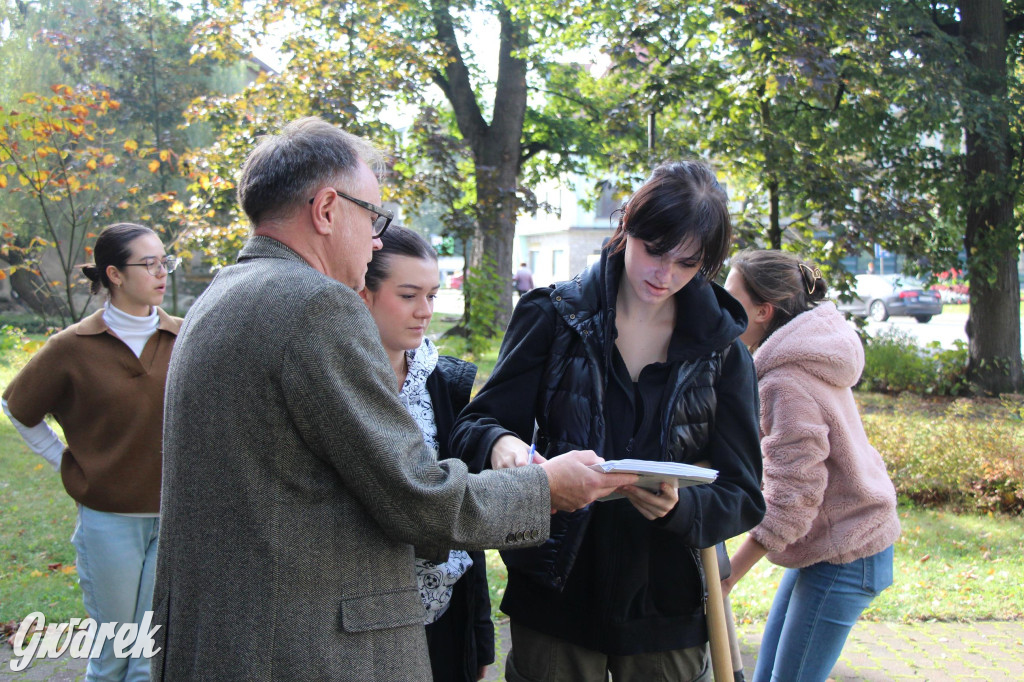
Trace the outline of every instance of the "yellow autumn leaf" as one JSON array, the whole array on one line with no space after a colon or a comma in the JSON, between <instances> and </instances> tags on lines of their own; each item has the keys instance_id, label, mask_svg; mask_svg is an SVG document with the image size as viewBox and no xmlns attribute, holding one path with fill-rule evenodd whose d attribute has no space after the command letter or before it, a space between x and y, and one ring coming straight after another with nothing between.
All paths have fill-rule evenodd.
<instances>
[{"instance_id":1,"label":"yellow autumn leaf","mask_svg":"<svg viewBox=\"0 0 1024 682\"><path fill-rule=\"evenodd\" d=\"M0 174L0 189L5 188L6 188L8 183L7 176L3 174Z\"/></svg>"},{"instance_id":2,"label":"yellow autumn leaf","mask_svg":"<svg viewBox=\"0 0 1024 682\"><path fill-rule=\"evenodd\" d=\"M133 140L129 139L124 142L124 147L125 151L130 152L135 152L138 148L138 143Z\"/></svg>"},{"instance_id":3,"label":"yellow autumn leaf","mask_svg":"<svg viewBox=\"0 0 1024 682\"><path fill-rule=\"evenodd\" d=\"M93 159L89 159L86 163L86 167L90 170L96 170L97 168L97 164L95 160Z\"/></svg>"},{"instance_id":4,"label":"yellow autumn leaf","mask_svg":"<svg viewBox=\"0 0 1024 682\"><path fill-rule=\"evenodd\" d=\"M34 468L35 471L39 471L43 469L44 467L42 463L38 463Z\"/></svg>"},{"instance_id":5,"label":"yellow autumn leaf","mask_svg":"<svg viewBox=\"0 0 1024 682\"><path fill-rule=\"evenodd\" d=\"M170 160L170 154L171 156L170 150L163 149L159 153L159 157L160 161L167 162Z\"/></svg>"},{"instance_id":6,"label":"yellow autumn leaf","mask_svg":"<svg viewBox=\"0 0 1024 682\"><path fill-rule=\"evenodd\" d=\"M154 160L149 162L148 167L149 171L152 173L156 173L160 166L160 161Z\"/></svg>"},{"instance_id":7,"label":"yellow autumn leaf","mask_svg":"<svg viewBox=\"0 0 1024 682\"><path fill-rule=\"evenodd\" d=\"M44 577L46 574L42 573L42 572L37 570L33 570L30 574L30 577L36 578L40 577Z\"/></svg>"}]
</instances>

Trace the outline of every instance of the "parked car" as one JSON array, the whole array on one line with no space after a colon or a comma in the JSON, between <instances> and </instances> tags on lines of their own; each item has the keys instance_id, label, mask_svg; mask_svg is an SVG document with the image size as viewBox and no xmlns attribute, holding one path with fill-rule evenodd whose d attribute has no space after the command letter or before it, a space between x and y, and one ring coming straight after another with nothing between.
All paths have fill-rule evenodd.
<instances>
[{"instance_id":1,"label":"parked car","mask_svg":"<svg viewBox=\"0 0 1024 682\"><path fill-rule=\"evenodd\" d=\"M452 276L450 282L450 288L455 289L461 289L463 284L464 275L460 273L460 274Z\"/></svg>"},{"instance_id":2,"label":"parked car","mask_svg":"<svg viewBox=\"0 0 1024 682\"><path fill-rule=\"evenodd\" d=\"M855 276L855 298L848 302L841 301L836 297L839 310L861 317L868 317L879 322L887 320L891 316L912 316L920 323L928 323L934 315L942 314L943 303L938 292L926 289L921 280L901 274L885 275L862 274Z\"/></svg>"}]
</instances>

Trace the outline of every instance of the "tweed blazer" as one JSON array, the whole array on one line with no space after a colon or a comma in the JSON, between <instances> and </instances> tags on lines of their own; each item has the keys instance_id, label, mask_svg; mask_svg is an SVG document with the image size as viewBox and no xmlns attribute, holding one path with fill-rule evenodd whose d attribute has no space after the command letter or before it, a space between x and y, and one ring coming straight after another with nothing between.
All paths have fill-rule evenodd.
<instances>
[{"instance_id":1,"label":"tweed blazer","mask_svg":"<svg viewBox=\"0 0 1024 682\"><path fill-rule=\"evenodd\" d=\"M545 473L538 467L470 475L461 460L437 461L398 397L393 374L372 318L356 291L321 274L277 240L255 235L241 251L238 263L221 271L187 314L172 358L167 384L160 544L154 600L157 654L152 667L153 680L430 680L422 607L413 572L414 542L419 556L432 556L451 548L521 547L543 541L549 530L550 494Z\"/></svg>"}]
</instances>

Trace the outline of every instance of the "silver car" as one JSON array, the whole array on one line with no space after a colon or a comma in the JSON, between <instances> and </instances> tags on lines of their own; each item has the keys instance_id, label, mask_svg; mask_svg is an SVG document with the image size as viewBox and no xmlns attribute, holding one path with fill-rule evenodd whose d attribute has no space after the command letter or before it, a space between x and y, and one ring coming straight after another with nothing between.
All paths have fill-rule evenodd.
<instances>
[{"instance_id":1,"label":"silver car","mask_svg":"<svg viewBox=\"0 0 1024 682\"><path fill-rule=\"evenodd\" d=\"M942 314L943 304L938 292L928 290L920 280L903 274L884 275L864 274L855 276L855 297L851 302L836 301L839 310L861 317L868 317L879 322L887 320L891 316L912 316L920 323L928 323L934 315Z\"/></svg>"}]
</instances>

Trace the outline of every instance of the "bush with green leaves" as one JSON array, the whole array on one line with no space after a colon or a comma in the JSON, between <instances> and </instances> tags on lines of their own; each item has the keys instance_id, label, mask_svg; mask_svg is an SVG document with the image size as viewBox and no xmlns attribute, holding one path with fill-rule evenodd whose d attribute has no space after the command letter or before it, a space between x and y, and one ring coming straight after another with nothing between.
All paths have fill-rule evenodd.
<instances>
[{"instance_id":1,"label":"bush with green leaves","mask_svg":"<svg viewBox=\"0 0 1024 682\"><path fill-rule=\"evenodd\" d=\"M864 391L899 393L907 391L926 396L959 396L967 394L970 388L967 378L968 348L962 341L955 341L953 349L945 349L937 342L932 342L923 348L919 347L913 337L899 329L891 328L867 339L865 345L865 366L858 388Z\"/></svg>"},{"instance_id":2,"label":"bush with green leaves","mask_svg":"<svg viewBox=\"0 0 1024 682\"><path fill-rule=\"evenodd\" d=\"M894 399L891 409L864 411L862 418L869 440L882 455L899 496L916 504L932 507L950 506L967 511L1019 513L1024 509L1024 403L1020 396L1004 397L1001 405L958 398L936 414L922 413L919 400L908 392Z\"/></svg>"}]
</instances>

